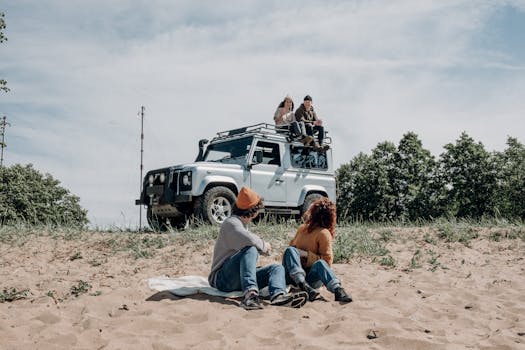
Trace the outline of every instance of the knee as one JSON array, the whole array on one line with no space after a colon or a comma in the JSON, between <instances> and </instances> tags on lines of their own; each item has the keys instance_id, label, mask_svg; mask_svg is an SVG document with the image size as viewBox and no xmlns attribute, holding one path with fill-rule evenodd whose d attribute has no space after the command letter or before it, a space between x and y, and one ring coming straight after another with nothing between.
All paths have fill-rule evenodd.
<instances>
[{"instance_id":1,"label":"knee","mask_svg":"<svg viewBox=\"0 0 525 350\"><path fill-rule=\"evenodd\" d=\"M323 269L330 269L329 265L328 264L324 259L319 259L321 260L317 260L312 266L313 269L314 267L318 269L322 268Z\"/></svg>"},{"instance_id":2,"label":"knee","mask_svg":"<svg viewBox=\"0 0 525 350\"><path fill-rule=\"evenodd\" d=\"M244 254L246 255L258 257L259 255L257 248L255 246L251 246L249 247L245 247L244 250Z\"/></svg>"},{"instance_id":3,"label":"knee","mask_svg":"<svg viewBox=\"0 0 525 350\"><path fill-rule=\"evenodd\" d=\"M288 256L298 254L298 252L297 248L293 247L287 247L284 252L284 256Z\"/></svg>"}]
</instances>

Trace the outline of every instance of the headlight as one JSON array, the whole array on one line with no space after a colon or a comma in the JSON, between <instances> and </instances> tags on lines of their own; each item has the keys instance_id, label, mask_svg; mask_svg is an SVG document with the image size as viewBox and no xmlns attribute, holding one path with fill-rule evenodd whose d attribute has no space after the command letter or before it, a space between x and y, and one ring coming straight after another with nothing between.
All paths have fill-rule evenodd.
<instances>
[{"instance_id":1,"label":"headlight","mask_svg":"<svg viewBox=\"0 0 525 350\"><path fill-rule=\"evenodd\" d=\"M154 176L153 175L149 175L148 180L149 185L153 185L154 180Z\"/></svg>"},{"instance_id":2,"label":"headlight","mask_svg":"<svg viewBox=\"0 0 525 350\"><path fill-rule=\"evenodd\" d=\"M185 171L180 174L179 179L179 187L180 191L190 191L192 188L192 172L190 171Z\"/></svg>"},{"instance_id":3,"label":"headlight","mask_svg":"<svg viewBox=\"0 0 525 350\"><path fill-rule=\"evenodd\" d=\"M191 184L191 179L189 175L187 174L186 173L183 177L183 184L186 186L190 186Z\"/></svg>"},{"instance_id":4,"label":"headlight","mask_svg":"<svg viewBox=\"0 0 525 350\"><path fill-rule=\"evenodd\" d=\"M164 183L165 181L165 174L163 173L161 173L159 177L160 183Z\"/></svg>"}]
</instances>

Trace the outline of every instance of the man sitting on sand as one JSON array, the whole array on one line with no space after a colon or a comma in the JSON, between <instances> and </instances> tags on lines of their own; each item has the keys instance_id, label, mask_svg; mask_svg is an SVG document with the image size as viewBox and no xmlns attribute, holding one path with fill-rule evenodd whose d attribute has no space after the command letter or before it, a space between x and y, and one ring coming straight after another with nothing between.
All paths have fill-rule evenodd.
<instances>
[{"instance_id":1,"label":"man sitting on sand","mask_svg":"<svg viewBox=\"0 0 525 350\"><path fill-rule=\"evenodd\" d=\"M258 236L247 229L247 224L253 220L264 207L262 198L252 190L246 187L242 187L233 208L233 215L223 222L214 248L211 271L208 280L211 286L225 292L242 291L244 296L241 306L248 310L264 308L259 297L259 289L268 286L272 305L296 307L301 307L306 302L307 294L303 292L292 294L287 293L284 267L278 263L260 267L256 267L259 253L269 254L271 247L269 243L264 241Z\"/></svg>"}]
</instances>

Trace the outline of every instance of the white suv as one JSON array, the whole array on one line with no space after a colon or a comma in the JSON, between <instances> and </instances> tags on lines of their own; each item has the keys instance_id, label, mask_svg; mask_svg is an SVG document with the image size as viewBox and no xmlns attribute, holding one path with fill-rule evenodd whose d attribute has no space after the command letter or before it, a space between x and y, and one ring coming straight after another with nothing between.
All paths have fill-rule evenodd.
<instances>
[{"instance_id":1,"label":"white suv","mask_svg":"<svg viewBox=\"0 0 525 350\"><path fill-rule=\"evenodd\" d=\"M274 125L258 124L252 126L221 132L209 142L205 140L199 141L199 155L195 162L149 171L144 178L144 189L136 204L147 206L148 222L153 229L182 228L187 224L188 218L194 215L214 224L220 224L230 215L238 192L242 186L248 186L264 198L265 213L292 216L301 216L313 201L324 196L336 201L335 180L331 150L317 151L291 139L287 133L278 132ZM327 137L324 142L330 145L331 139Z\"/></svg>"}]
</instances>

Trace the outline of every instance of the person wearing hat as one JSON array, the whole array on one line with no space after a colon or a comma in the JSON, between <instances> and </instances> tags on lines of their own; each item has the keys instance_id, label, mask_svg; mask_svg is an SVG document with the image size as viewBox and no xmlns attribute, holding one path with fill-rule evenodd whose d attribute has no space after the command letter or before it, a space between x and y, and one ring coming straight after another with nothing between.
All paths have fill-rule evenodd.
<instances>
[{"instance_id":1,"label":"person wearing hat","mask_svg":"<svg viewBox=\"0 0 525 350\"><path fill-rule=\"evenodd\" d=\"M208 277L210 285L224 292L242 291L244 296L241 306L247 310L262 309L263 305L259 297L259 288L268 287L271 305L296 307L301 307L306 301L308 294L303 292L292 294L287 293L284 267L280 263L257 267L258 253L267 254L271 251L271 245L247 229L247 225L258 215L260 210L264 208L263 199L255 192L247 187L241 187L232 211L233 215L225 220L222 224L214 247L211 271Z\"/></svg>"},{"instance_id":2,"label":"person wearing hat","mask_svg":"<svg viewBox=\"0 0 525 350\"><path fill-rule=\"evenodd\" d=\"M305 126L306 132L309 136L313 136L316 131L318 132L318 140L314 147L314 148L324 150L329 149L328 145L323 146L323 142L325 134L324 132L324 128L322 124L322 120L318 118L316 114L312 105L312 99L310 95L306 95L303 102L300 106L295 113L295 118L297 122L303 122Z\"/></svg>"}]
</instances>

